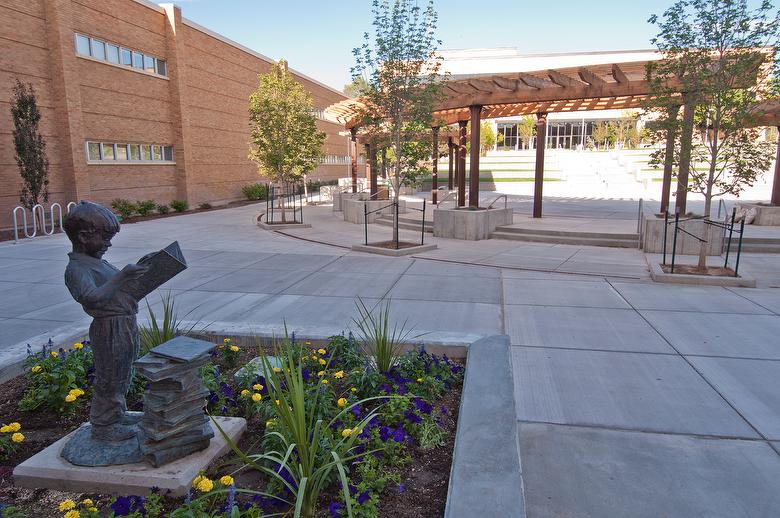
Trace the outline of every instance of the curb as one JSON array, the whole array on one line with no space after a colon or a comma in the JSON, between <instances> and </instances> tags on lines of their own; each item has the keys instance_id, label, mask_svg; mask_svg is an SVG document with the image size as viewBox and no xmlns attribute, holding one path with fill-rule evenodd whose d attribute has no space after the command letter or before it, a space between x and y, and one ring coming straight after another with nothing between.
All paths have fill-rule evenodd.
<instances>
[{"instance_id":1,"label":"curb","mask_svg":"<svg viewBox=\"0 0 780 518\"><path fill-rule=\"evenodd\" d=\"M462 394L444 518L524 518L525 514L513 380L509 336L497 335L480 339L469 346L466 372Z\"/></svg>"}]
</instances>

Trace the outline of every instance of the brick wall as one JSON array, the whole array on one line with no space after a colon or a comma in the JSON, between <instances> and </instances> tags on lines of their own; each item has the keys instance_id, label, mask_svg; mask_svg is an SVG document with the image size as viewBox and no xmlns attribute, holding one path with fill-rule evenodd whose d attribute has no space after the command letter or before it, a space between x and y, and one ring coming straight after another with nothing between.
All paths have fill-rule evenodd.
<instances>
[{"instance_id":1,"label":"brick wall","mask_svg":"<svg viewBox=\"0 0 780 518\"><path fill-rule=\"evenodd\" d=\"M270 71L270 61L182 19L179 8L159 8L133 0L0 0L0 183L0 229L10 226L12 208L17 205L21 182L14 158L10 109L11 88L16 77L34 85L42 113L41 130L47 141L52 201L69 201L85 197L104 204L119 196L133 200L150 199L163 203L186 197L192 207L203 202L218 204L242 198L241 187L260 180L256 165L249 160L248 98L257 85L257 74ZM75 32L150 54L168 61L168 79L76 55L74 47ZM83 145L88 141L174 145L176 164L87 164ZM313 97L314 106L321 109L345 98L341 94L301 75L295 75ZM328 134L323 152L329 155L348 155L346 138L338 134L343 126L318 119L317 126ZM348 173L345 165L322 165L309 176L316 179L338 178Z\"/></svg>"}]
</instances>

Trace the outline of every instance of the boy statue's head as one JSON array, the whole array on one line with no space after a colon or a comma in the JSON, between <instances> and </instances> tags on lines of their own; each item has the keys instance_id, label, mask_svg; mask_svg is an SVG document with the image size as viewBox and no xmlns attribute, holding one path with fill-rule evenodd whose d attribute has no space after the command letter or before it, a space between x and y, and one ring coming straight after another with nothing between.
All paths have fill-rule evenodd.
<instances>
[{"instance_id":1,"label":"boy statue's head","mask_svg":"<svg viewBox=\"0 0 780 518\"><path fill-rule=\"evenodd\" d=\"M66 216L63 226L66 233L72 244L74 252L81 253L100 259L111 245L111 240L120 228L119 221L111 210L99 204L87 201L81 201Z\"/></svg>"}]
</instances>

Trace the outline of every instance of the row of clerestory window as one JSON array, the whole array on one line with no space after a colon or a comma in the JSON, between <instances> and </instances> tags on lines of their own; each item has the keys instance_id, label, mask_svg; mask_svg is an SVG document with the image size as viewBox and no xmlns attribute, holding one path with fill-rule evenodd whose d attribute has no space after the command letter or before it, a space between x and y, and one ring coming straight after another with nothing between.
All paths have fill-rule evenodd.
<instances>
[{"instance_id":1,"label":"row of clerestory window","mask_svg":"<svg viewBox=\"0 0 780 518\"><path fill-rule=\"evenodd\" d=\"M166 60L135 50L77 33L75 33L75 48L78 55L90 57L99 60L141 71L166 77L168 76L167 64Z\"/></svg>"},{"instance_id":2,"label":"row of clerestory window","mask_svg":"<svg viewBox=\"0 0 780 518\"><path fill-rule=\"evenodd\" d=\"M112 143L88 141L86 144L86 153L88 162L174 162L174 152L172 146L152 144L138 144Z\"/></svg>"}]
</instances>

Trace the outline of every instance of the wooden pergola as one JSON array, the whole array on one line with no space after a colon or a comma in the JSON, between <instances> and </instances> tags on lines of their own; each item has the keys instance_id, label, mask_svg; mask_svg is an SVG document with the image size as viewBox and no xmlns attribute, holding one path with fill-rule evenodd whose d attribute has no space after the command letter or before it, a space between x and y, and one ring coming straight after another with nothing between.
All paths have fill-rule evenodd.
<instances>
[{"instance_id":1,"label":"wooden pergola","mask_svg":"<svg viewBox=\"0 0 780 518\"><path fill-rule=\"evenodd\" d=\"M471 121L469 181L469 206L478 207L479 175L480 124L482 119L535 114L537 131L533 217L542 217L542 198L544 175L544 158L548 114L555 112L571 112L636 108L642 106L652 91L645 75L647 60L600 64L574 67L485 75L455 76L445 83L443 97L434 108L434 145L438 146L438 127L458 123L457 144L449 136L451 169L455 153L455 175L458 188L458 206L465 206L465 171L467 132L467 123ZM359 113L364 106L358 98L346 100L328 107L327 110L352 131L354 141L359 124ZM669 115L676 116L683 105L683 138L692 139L694 107L681 92L680 105L672 108ZM661 212L669 208L673 162L673 153L667 152L662 185ZM757 111L755 126L771 125L780 126L780 103L764 106L764 111ZM679 167L676 206L684 214L686 205L689 164ZM780 169L776 169L772 203L780 203ZM674 145L675 135L669 134L667 140L667 151ZM436 172L438 151L433 153L433 168ZM437 186L434 173L434 193Z\"/></svg>"}]
</instances>

